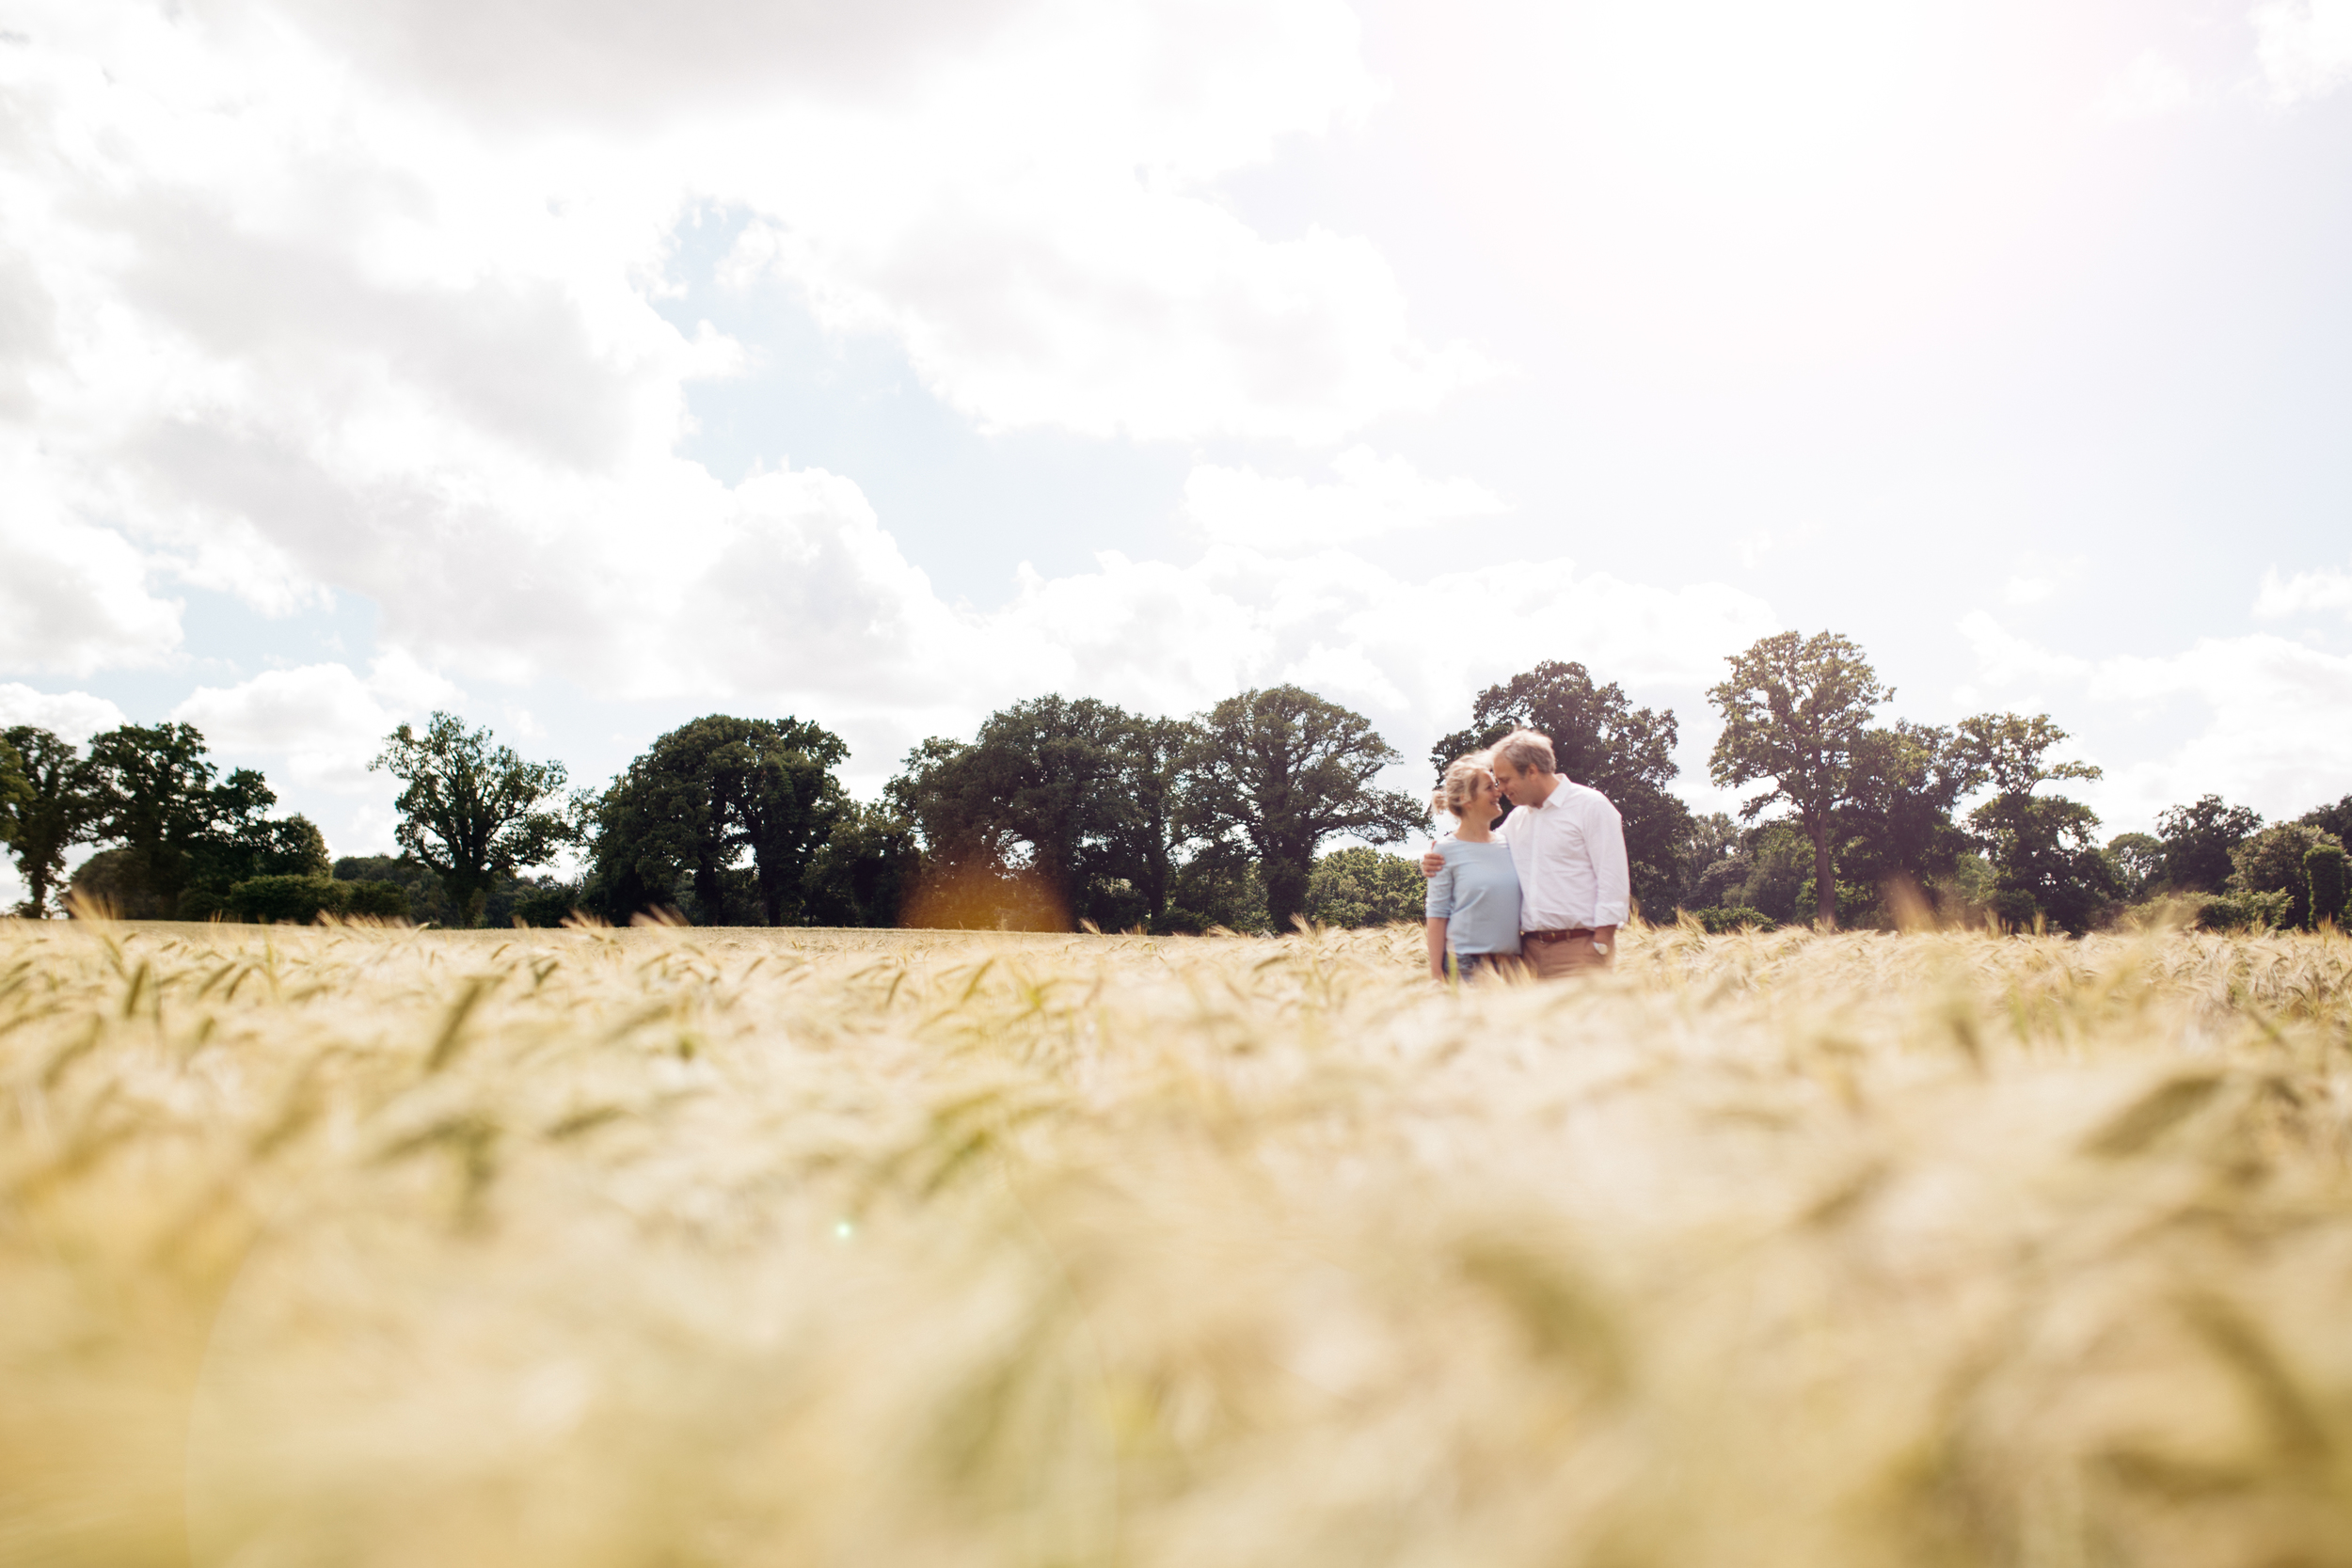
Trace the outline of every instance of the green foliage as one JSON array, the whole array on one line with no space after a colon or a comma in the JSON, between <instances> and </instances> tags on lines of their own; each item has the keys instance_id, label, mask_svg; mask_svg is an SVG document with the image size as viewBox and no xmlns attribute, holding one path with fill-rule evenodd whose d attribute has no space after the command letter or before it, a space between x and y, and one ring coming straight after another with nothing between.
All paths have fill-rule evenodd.
<instances>
[{"instance_id":1,"label":"green foliage","mask_svg":"<svg viewBox=\"0 0 2352 1568\"><path fill-rule=\"evenodd\" d=\"M227 911L241 921L259 924L314 924L322 914L342 914L349 911L352 884L319 876L278 875L255 878L236 884L224 900Z\"/></svg>"},{"instance_id":2,"label":"green foliage","mask_svg":"<svg viewBox=\"0 0 2352 1568\"><path fill-rule=\"evenodd\" d=\"M2345 907L2345 852L2343 845L2323 843L2312 846L2305 855L2305 879L2309 893L2309 927L2315 928L2324 923L2344 928Z\"/></svg>"},{"instance_id":3,"label":"green foliage","mask_svg":"<svg viewBox=\"0 0 2352 1568\"><path fill-rule=\"evenodd\" d=\"M850 804L833 771L848 757L847 745L828 730L795 719L755 720L712 714L660 736L592 805L596 825L590 899L615 922L652 909L675 906L701 925L785 925L803 921L805 877L813 858Z\"/></svg>"},{"instance_id":4,"label":"green foliage","mask_svg":"<svg viewBox=\"0 0 2352 1568\"><path fill-rule=\"evenodd\" d=\"M1694 909L1722 902L1720 897L1699 896L1701 889L1711 881L1717 891L1732 878L1733 864L1740 850L1741 832L1737 822L1727 814L1719 812L1693 817L1677 846L1677 877L1673 907ZM1662 910L1666 905L1652 905Z\"/></svg>"},{"instance_id":5,"label":"green foliage","mask_svg":"<svg viewBox=\"0 0 2352 1568\"><path fill-rule=\"evenodd\" d=\"M2137 902L2160 889L2164 884L2166 865L2165 848L2161 840L2146 832L2128 832L2112 837L2104 849L2124 900Z\"/></svg>"},{"instance_id":6,"label":"green foliage","mask_svg":"<svg viewBox=\"0 0 2352 1568\"><path fill-rule=\"evenodd\" d=\"M2158 834L2164 849L2164 884L2174 893L2217 893L2228 886L2234 868L2233 850L2262 827L2262 817L2249 809L2227 804L2218 795L2207 794L2189 806L2169 808L2158 815Z\"/></svg>"},{"instance_id":7,"label":"green foliage","mask_svg":"<svg viewBox=\"0 0 2352 1568\"><path fill-rule=\"evenodd\" d=\"M406 918L409 907L405 889L389 881L348 880L319 874L278 874L252 878L234 886L224 898L198 891L183 896L180 919L203 919L217 913L246 923L310 925L327 915L391 920Z\"/></svg>"},{"instance_id":8,"label":"green foliage","mask_svg":"<svg viewBox=\"0 0 2352 1568\"><path fill-rule=\"evenodd\" d=\"M2279 924L2291 928L2307 929L2312 925L2312 891L2306 860L2313 849L2326 847L2342 851L2342 842L2327 831L2300 823L2284 823L2266 828L2248 837L2233 849L2233 871L2230 882L2231 894L2279 894L2286 898L2286 910Z\"/></svg>"},{"instance_id":9,"label":"green foliage","mask_svg":"<svg viewBox=\"0 0 2352 1568\"><path fill-rule=\"evenodd\" d=\"M839 927L887 927L898 926L903 902L919 869L921 855L912 825L887 806L853 803L836 820L825 842L817 848L804 879L804 907L812 924Z\"/></svg>"},{"instance_id":10,"label":"green foliage","mask_svg":"<svg viewBox=\"0 0 2352 1568\"><path fill-rule=\"evenodd\" d=\"M396 889L402 896L401 915L421 924L447 927L457 924L456 912L449 905L439 878L424 864L405 856L344 856L333 862L332 874L336 879L362 885L373 884Z\"/></svg>"},{"instance_id":11,"label":"green foliage","mask_svg":"<svg viewBox=\"0 0 2352 1568\"><path fill-rule=\"evenodd\" d=\"M138 918L153 911L131 851L125 848L102 849L82 862L73 871L69 885L72 903L115 918Z\"/></svg>"},{"instance_id":12,"label":"green foliage","mask_svg":"<svg viewBox=\"0 0 2352 1568\"><path fill-rule=\"evenodd\" d=\"M1934 903L1973 841L1952 819L1959 800L1985 783L1985 772L1975 747L1959 732L1899 721L1893 727L1867 729L1856 743L1846 802L1836 813L1839 920L1859 922L1877 911L1880 891L1891 883L1903 882ZM1868 890L1867 898L1850 906L1845 890L1850 885Z\"/></svg>"},{"instance_id":13,"label":"green foliage","mask_svg":"<svg viewBox=\"0 0 2352 1568\"><path fill-rule=\"evenodd\" d=\"M1824 632L1808 639L1791 631L1761 640L1729 660L1732 673L1708 694L1724 718L1724 729L1710 755L1710 778L1721 787L1737 788L1770 780L1772 789L1752 798L1741 810L1748 821L1774 804L1787 806L1814 847L1817 924L1835 925L1834 844L1839 810L1851 804L1854 767L1874 708L1891 698L1855 643L1841 635Z\"/></svg>"},{"instance_id":14,"label":"green foliage","mask_svg":"<svg viewBox=\"0 0 2352 1568\"><path fill-rule=\"evenodd\" d=\"M229 901L227 896L207 887L191 887L183 891L176 904L173 918L180 921L197 923L211 921L229 912Z\"/></svg>"},{"instance_id":15,"label":"green foliage","mask_svg":"<svg viewBox=\"0 0 2352 1568\"><path fill-rule=\"evenodd\" d=\"M1200 934L1219 928L1244 934L1263 934L1273 930L1263 879L1258 866L1238 845L1213 845L1189 859L1175 875L1168 910L1150 926L1153 934Z\"/></svg>"},{"instance_id":16,"label":"green foliage","mask_svg":"<svg viewBox=\"0 0 2352 1568\"><path fill-rule=\"evenodd\" d=\"M1781 923L1759 910L1741 906L1727 906L1692 910L1685 911L1708 933L1718 935L1743 929L1773 930Z\"/></svg>"},{"instance_id":17,"label":"green foliage","mask_svg":"<svg viewBox=\"0 0 2352 1568\"><path fill-rule=\"evenodd\" d=\"M522 877L494 890L485 901L485 926L555 928L585 906L582 883L548 877Z\"/></svg>"},{"instance_id":18,"label":"green foliage","mask_svg":"<svg viewBox=\"0 0 2352 1568\"><path fill-rule=\"evenodd\" d=\"M405 920L410 918L410 897L406 888L389 881L353 880L340 883L347 890L344 912L352 916L384 920Z\"/></svg>"},{"instance_id":19,"label":"green foliage","mask_svg":"<svg viewBox=\"0 0 2352 1568\"><path fill-rule=\"evenodd\" d=\"M1265 890L1268 919L1279 931L1305 911L1315 852L1326 838L1344 832L1376 844L1401 840L1427 822L1423 804L1409 796L1373 787L1372 779L1399 757L1363 717L1295 686L1286 685L1229 697L1203 715L1185 763L1186 787L1180 817L1189 834L1206 842L1247 847L1254 852Z\"/></svg>"},{"instance_id":20,"label":"green foliage","mask_svg":"<svg viewBox=\"0 0 2352 1568\"><path fill-rule=\"evenodd\" d=\"M1843 927L1859 927L1870 925L1880 912L1880 890L1875 884L1840 880L1836 891L1836 923ZM1797 889L1792 903L1796 911L1818 911L1819 901L1815 880L1808 875Z\"/></svg>"},{"instance_id":21,"label":"green foliage","mask_svg":"<svg viewBox=\"0 0 2352 1568\"><path fill-rule=\"evenodd\" d=\"M1673 757L1678 728L1673 712L1633 707L1617 683L1597 685L1581 663L1548 661L1485 690L1473 701L1470 725L1437 741L1429 755L1438 777L1457 757L1486 748L1514 728L1530 728L1550 738L1561 774L1597 790L1620 812L1634 896L1645 908L1670 908L1684 880L1682 852L1693 820L1689 808L1668 789L1679 770Z\"/></svg>"},{"instance_id":22,"label":"green foliage","mask_svg":"<svg viewBox=\"0 0 2352 1568\"><path fill-rule=\"evenodd\" d=\"M1323 926L1356 928L1422 920L1427 884L1416 860L1389 854L1365 847L1349 847L1318 857L1310 879L1307 913L1311 920Z\"/></svg>"},{"instance_id":23,"label":"green foliage","mask_svg":"<svg viewBox=\"0 0 2352 1568\"><path fill-rule=\"evenodd\" d=\"M2225 895L2197 895L2194 921L2201 929L2223 932L2259 932L2281 928L2291 921L2291 897L2286 892L2241 892Z\"/></svg>"},{"instance_id":24,"label":"green foliage","mask_svg":"<svg viewBox=\"0 0 2352 1568\"><path fill-rule=\"evenodd\" d=\"M125 855L111 870L118 912L127 918L156 918L175 913L180 894L192 884L216 883L219 867L201 864L208 855L254 827L274 799L257 773L240 769L219 784L201 733L189 724L168 723L154 726L124 725L96 736L90 744L87 776L97 810L97 836L120 844ZM215 872L199 882L199 869Z\"/></svg>"},{"instance_id":25,"label":"green foliage","mask_svg":"<svg viewBox=\"0 0 2352 1568\"><path fill-rule=\"evenodd\" d=\"M914 750L890 790L898 815L917 828L924 848L926 879L973 884L1018 876L1042 902L1109 929L1154 920L1165 911L1175 865L1188 839L1177 809L1194 730L1183 721L1143 718L1100 701L1050 696L1015 705L988 717L969 745L934 737Z\"/></svg>"},{"instance_id":26,"label":"green foliage","mask_svg":"<svg viewBox=\"0 0 2352 1568\"><path fill-rule=\"evenodd\" d=\"M89 767L74 745L43 729L23 724L0 732L0 740L13 760L16 784L0 838L6 841L28 892L17 912L28 918L44 918L51 912L55 895L64 882L66 855L71 848L94 837L102 813Z\"/></svg>"},{"instance_id":27,"label":"green foliage","mask_svg":"<svg viewBox=\"0 0 2352 1568\"><path fill-rule=\"evenodd\" d=\"M2122 887L2114 865L2101 848L2094 834L2100 819L2088 806L2065 798L2035 794L2041 784L2063 780L2094 780L2102 775L2095 766L2076 761L2049 761L2046 754L2068 737L2047 716L1979 715L1962 721L1954 739L1974 777L1993 786L1993 796L1970 813L1968 823L1997 877L1990 905L2004 924L2023 929L2042 922L2079 936L2112 915Z\"/></svg>"},{"instance_id":28,"label":"green foliage","mask_svg":"<svg viewBox=\"0 0 2352 1568\"><path fill-rule=\"evenodd\" d=\"M34 787L25 774L24 762L14 746L4 736L0 736L0 841L13 844L20 830L18 814L35 800Z\"/></svg>"},{"instance_id":29,"label":"green foliage","mask_svg":"<svg viewBox=\"0 0 2352 1568\"><path fill-rule=\"evenodd\" d=\"M436 711L421 736L405 723L388 737L385 749L370 767L389 771L405 786L395 803L402 818L394 836L407 853L436 872L449 904L468 926L481 919L491 886L498 876L542 863L578 832L560 811L549 808L567 778L562 763L528 764L510 749L494 745L487 728L468 732L454 715Z\"/></svg>"},{"instance_id":30,"label":"green foliage","mask_svg":"<svg viewBox=\"0 0 2352 1568\"><path fill-rule=\"evenodd\" d=\"M2296 819L2300 824L2316 828L2332 834L2341 842L2352 844L2352 794L2348 794L2333 803L2315 808Z\"/></svg>"}]
</instances>

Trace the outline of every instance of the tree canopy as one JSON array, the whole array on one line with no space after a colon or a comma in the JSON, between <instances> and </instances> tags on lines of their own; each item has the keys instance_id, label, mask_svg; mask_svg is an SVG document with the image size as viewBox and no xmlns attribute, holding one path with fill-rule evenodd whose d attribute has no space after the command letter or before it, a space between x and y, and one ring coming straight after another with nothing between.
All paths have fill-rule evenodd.
<instances>
[{"instance_id":1,"label":"tree canopy","mask_svg":"<svg viewBox=\"0 0 2352 1568\"><path fill-rule=\"evenodd\" d=\"M1324 839L1344 832L1375 844L1401 840L1426 822L1426 808L1412 797L1373 787L1374 777L1400 758L1363 717L1295 686L1286 685L1229 697L1203 715L1190 755L1184 820L1200 840L1244 841L1255 851L1263 876L1269 916L1277 931L1286 929L1306 909L1313 861Z\"/></svg>"},{"instance_id":2,"label":"tree canopy","mask_svg":"<svg viewBox=\"0 0 2352 1568\"><path fill-rule=\"evenodd\" d=\"M1737 788L1770 780L1771 789L1747 800L1740 815L1749 821L1775 803L1787 807L1814 847L1817 925L1829 929L1837 922L1834 847L1840 812L1854 805L1855 767L1874 709L1893 697L1851 639L1826 631L1807 639L1790 631L1761 640L1729 660L1731 674L1708 692L1725 725L1710 756L1710 777L1721 787Z\"/></svg>"},{"instance_id":3,"label":"tree canopy","mask_svg":"<svg viewBox=\"0 0 2352 1568\"><path fill-rule=\"evenodd\" d=\"M846 744L829 730L796 719L755 720L711 714L665 734L630 764L591 808L596 823L592 881L597 898L616 919L675 904L684 893L695 917L706 922L789 924L802 917L808 866L850 803L833 771L849 756Z\"/></svg>"},{"instance_id":4,"label":"tree canopy","mask_svg":"<svg viewBox=\"0 0 2352 1568\"><path fill-rule=\"evenodd\" d=\"M68 850L95 837L103 815L88 768L78 748L45 729L19 724L1 735L13 773L4 837L27 889L19 912L29 918L45 918L63 879Z\"/></svg>"},{"instance_id":5,"label":"tree canopy","mask_svg":"<svg viewBox=\"0 0 2352 1568\"><path fill-rule=\"evenodd\" d=\"M1955 740L1968 765L1994 793L1969 814L1968 823L1996 872L1995 902L2003 917L2021 926L2038 914L2074 934L2089 930L2122 889L2122 880L2094 836L2100 818L2087 806L2066 798L2035 793L2042 784L2066 780L2096 780L2102 771L2087 762L2048 760L2048 752L2068 737L2046 715L1979 715L1961 721Z\"/></svg>"},{"instance_id":6,"label":"tree canopy","mask_svg":"<svg viewBox=\"0 0 2352 1568\"><path fill-rule=\"evenodd\" d=\"M558 847L576 837L576 829L553 805L567 778L561 762L529 763L509 748L496 745L487 727L469 732L457 716L436 710L421 735L405 723L392 733L371 768L386 770L405 785L394 804L401 816L394 836L403 848L439 876L450 906L463 912L467 924L478 923L488 888L496 877L547 862Z\"/></svg>"},{"instance_id":7,"label":"tree canopy","mask_svg":"<svg viewBox=\"0 0 2352 1568\"><path fill-rule=\"evenodd\" d=\"M2208 794L2187 805L2169 808L2158 815L2158 836L2163 846L2165 880L2174 892L2218 893L2227 885L2234 868L2233 854L2236 847L2264 825L2260 815L2246 807L2230 805L2219 795Z\"/></svg>"}]
</instances>

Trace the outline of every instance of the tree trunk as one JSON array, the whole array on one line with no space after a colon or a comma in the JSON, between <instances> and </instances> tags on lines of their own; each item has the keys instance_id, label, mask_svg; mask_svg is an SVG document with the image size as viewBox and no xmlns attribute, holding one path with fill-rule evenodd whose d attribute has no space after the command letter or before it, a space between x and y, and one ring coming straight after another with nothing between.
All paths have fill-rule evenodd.
<instances>
[{"instance_id":1,"label":"tree trunk","mask_svg":"<svg viewBox=\"0 0 2352 1568\"><path fill-rule=\"evenodd\" d=\"M1827 824L1812 826L1811 832L1815 849L1817 927L1823 930L1836 929L1836 888Z\"/></svg>"},{"instance_id":2,"label":"tree trunk","mask_svg":"<svg viewBox=\"0 0 2352 1568\"><path fill-rule=\"evenodd\" d=\"M1294 929L1293 920L1305 911L1311 866L1267 857L1263 863L1270 923L1276 935L1288 934Z\"/></svg>"}]
</instances>

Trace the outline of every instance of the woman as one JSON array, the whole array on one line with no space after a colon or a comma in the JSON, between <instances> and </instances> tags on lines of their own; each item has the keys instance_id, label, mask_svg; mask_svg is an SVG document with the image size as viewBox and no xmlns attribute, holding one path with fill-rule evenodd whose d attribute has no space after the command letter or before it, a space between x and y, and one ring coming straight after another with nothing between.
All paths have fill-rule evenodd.
<instances>
[{"instance_id":1,"label":"woman","mask_svg":"<svg viewBox=\"0 0 2352 1568\"><path fill-rule=\"evenodd\" d=\"M1491 829L1500 813L1499 788L1481 753L1451 763L1433 799L1433 808L1444 810L1455 818L1455 830L1432 847L1445 863L1429 879L1425 906L1427 946L1432 978L1443 982L1451 970L1459 978L1517 964L1519 951L1520 890L1509 847Z\"/></svg>"}]
</instances>

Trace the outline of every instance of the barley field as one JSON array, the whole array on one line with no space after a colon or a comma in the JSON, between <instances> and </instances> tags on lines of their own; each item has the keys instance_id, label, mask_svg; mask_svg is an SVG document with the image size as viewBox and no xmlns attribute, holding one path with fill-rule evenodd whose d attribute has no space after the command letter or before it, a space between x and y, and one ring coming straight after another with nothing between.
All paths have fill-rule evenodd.
<instances>
[{"instance_id":1,"label":"barley field","mask_svg":"<svg viewBox=\"0 0 2352 1568\"><path fill-rule=\"evenodd\" d=\"M1422 980L1417 930L1250 940L666 929L484 932L16 923L0 926L0 1560L9 1564L859 1565L1403 1566L2352 1564L2352 944L2342 938L1628 933L1618 973L1588 986L1442 990Z\"/></svg>"}]
</instances>

